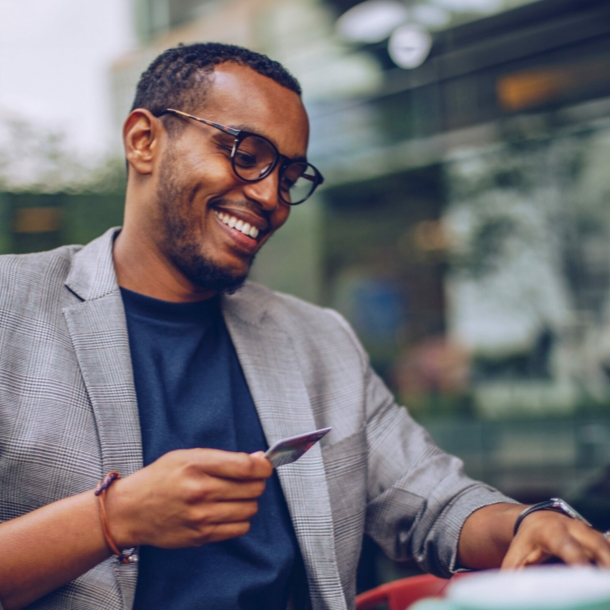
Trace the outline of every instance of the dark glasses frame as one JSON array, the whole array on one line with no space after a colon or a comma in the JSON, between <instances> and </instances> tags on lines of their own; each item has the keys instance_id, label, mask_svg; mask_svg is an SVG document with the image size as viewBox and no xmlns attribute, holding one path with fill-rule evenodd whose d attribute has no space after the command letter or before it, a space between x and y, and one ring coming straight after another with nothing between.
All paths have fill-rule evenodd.
<instances>
[{"instance_id":1,"label":"dark glasses frame","mask_svg":"<svg viewBox=\"0 0 610 610\"><path fill-rule=\"evenodd\" d=\"M321 172L314 166L306 161L296 161L280 153L274 143L259 134L226 126L216 122L189 114L173 108L168 108L155 116L160 117L166 114L172 114L208 125L230 135L235 138L231 152L231 161L232 169L237 178L245 182L258 182L270 175L279 164L279 175L278 196L285 203L289 205L297 205L304 202L312 195L316 188L324 182ZM274 160L262 171L258 177L251 179L241 176L236 166L235 155L240 143L248 137L255 137L266 142L274 153ZM313 170L313 177L302 175L301 178L312 181L312 186L308 195L299 201L287 201L282 195L280 185L286 169L293 164L301 164Z\"/></svg>"}]
</instances>

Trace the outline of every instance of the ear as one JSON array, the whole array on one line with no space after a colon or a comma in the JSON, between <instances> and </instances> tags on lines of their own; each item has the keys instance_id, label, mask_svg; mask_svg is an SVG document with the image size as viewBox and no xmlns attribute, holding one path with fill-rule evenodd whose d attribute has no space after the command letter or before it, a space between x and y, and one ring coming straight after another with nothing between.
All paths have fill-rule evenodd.
<instances>
[{"instance_id":1,"label":"ear","mask_svg":"<svg viewBox=\"0 0 610 610\"><path fill-rule=\"evenodd\" d=\"M136 109L130 113L125 122L123 129L123 140L126 158L131 168L139 174L146 175L152 173L155 158L160 149L161 140L165 132L161 121L146 109Z\"/></svg>"}]
</instances>

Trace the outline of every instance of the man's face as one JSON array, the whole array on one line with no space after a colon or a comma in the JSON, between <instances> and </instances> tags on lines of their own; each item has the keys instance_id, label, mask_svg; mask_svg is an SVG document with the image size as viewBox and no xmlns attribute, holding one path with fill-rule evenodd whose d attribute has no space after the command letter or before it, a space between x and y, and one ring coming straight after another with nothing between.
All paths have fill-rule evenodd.
<instances>
[{"instance_id":1,"label":"man's face","mask_svg":"<svg viewBox=\"0 0 610 610\"><path fill-rule=\"evenodd\" d=\"M164 256L194 284L212 290L233 292L244 281L257 251L288 218L290 207L278 198L278 168L260 182L246 183L235 176L231 166L230 152L235 138L212 127L186 119L171 119L189 122L177 135L168 134L165 140L158 172L157 191L159 216L154 224L157 229L156 241ZM257 133L271 140L282 155L292 158L303 157L306 152L308 133L307 116L298 95L248 68L226 62L216 68L201 108L186 110L197 116L232 127Z\"/></svg>"}]
</instances>

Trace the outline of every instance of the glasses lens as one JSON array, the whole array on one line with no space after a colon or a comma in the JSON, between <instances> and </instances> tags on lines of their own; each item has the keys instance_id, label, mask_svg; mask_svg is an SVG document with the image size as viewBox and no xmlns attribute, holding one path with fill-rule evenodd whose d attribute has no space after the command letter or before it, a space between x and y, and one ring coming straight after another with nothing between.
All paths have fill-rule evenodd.
<instances>
[{"instance_id":1,"label":"glasses lens","mask_svg":"<svg viewBox=\"0 0 610 610\"><path fill-rule=\"evenodd\" d=\"M253 135L248 135L239 142L233 157L233 165L235 173L241 178L248 181L252 181L260 179L267 175L274 167L277 159L277 154L270 142L263 138Z\"/></svg>"},{"instance_id":2,"label":"glasses lens","mask_svg":"<svg viewBox=\"0 0 610 610\"><path fill-rule=\"evenodd\" d=\"M319 183L319 176L316 170L309 164L302 162L293 162L285 167L281 177L280 186L280 196L284 202L294 205L303 202L311 195Z\"/></svg>"}]
</instances>

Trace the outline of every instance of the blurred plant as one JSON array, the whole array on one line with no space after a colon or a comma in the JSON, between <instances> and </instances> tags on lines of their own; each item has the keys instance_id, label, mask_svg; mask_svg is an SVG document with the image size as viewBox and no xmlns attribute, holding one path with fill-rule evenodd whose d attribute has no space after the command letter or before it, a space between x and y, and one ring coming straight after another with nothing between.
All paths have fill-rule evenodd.
<instances>
[{"instance_id":1,"label":"blurred plant","mask_svg":"<svg viewBox=\"0 0 610 610\"><path fill-rule=\"evenodd\" d=\"M28 192L35 193L104 191L121 189L124 183L125 170L121 160L111 157L99 159L86 159L80 154L70 149L63 133L51 130L43 130L19 116L0 119L0 192Z\"/></svg>"},{"instance_id":2,"label":"blurred plant","mask_svg":"<svg viewBox=\"0 0 610 610\"><path fill-rule=\"evenodd\" d=\"M511 255L525 247L536 250L546 249L550 242L556 254L567 252L573 256L575 244L588 236L593 226L599 231L607 222L600 217L604 212L603 208L583 210L571 197L586 164L587 140L577 136L564 141L556 141L551 138L507 141L495 149L476 154L459 157L449 165L450 204L446 218L453 230L454 248L451 270L455 273L480 277L495 273ZM563 255L555 260L564 260Z\"/></svg>"},{"instance_id":3,"label":"blurred plant","mask_svg":"<svg viewBox=\"0 0 610 610\"><path fill-rule=\"evenodd\" d=\"M11 117L0 121L0 253L17 253L47 250L67 243L87 243L112 226L121 225L126 175L124 160L114 157L88 158L71 150L63 134L49 130L42 130L22 119Z\"/></svg>"},{"instance_id":4,"label":"blurred plant","mask_svg":"<svg viewBox=\"0 0 610 610\"><path fill-rule=\"evenodd\" d=\"M561 132L551 128L545 133L506 133L503 144L484 150L461 152L448 165L449 204L443 219L451 238L450 272L448 278L454 330L480 358L507 359L517 349L529 354L546 328L556 338L546 363L553 378L568 380L607 403L608 380L610 368L610 215L608 206L610 183L603 161L610 149L610 130L597 127Z\"/></svg>"}]
</instances>

